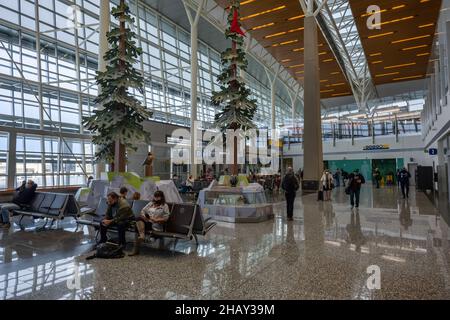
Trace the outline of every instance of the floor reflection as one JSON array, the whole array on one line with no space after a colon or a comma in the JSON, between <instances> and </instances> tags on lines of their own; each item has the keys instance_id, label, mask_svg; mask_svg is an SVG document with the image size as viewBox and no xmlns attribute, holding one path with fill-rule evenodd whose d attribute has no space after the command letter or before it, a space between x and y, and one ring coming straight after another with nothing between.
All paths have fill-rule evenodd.
<instances>
[{"instance_id":1,"label":"floor reflection","mask_svg":"<svg viewBox=\"0 0 450 320\"><path fill-rule=\"evenodd\" d=\"M24 232L17 228L8 231L0 230L0 299L435 299L450 299L450 281L449 226L424 194L412 192L409 200L400 199L397 187L374 189L367 187L361 192L361 208L352 210L342 187L334 191L333 201L318 202L315 195L298 197L295 204L294 221L287 221L285 203L274 200L275 219L257 224L236 224L220 223L196 247L193 243L180 241L173 253L171 240L166 240L161 249L156 243L142 249L142 256L113 260L85 260L93 243L93 231L87 227L77 229L73 221L64 221L57 230L38 232L35 225L30 224ZM382 289L373 291L367 288L367 267L378 265L382 273ZM278 194L274 199L283 198Z\"/></svg>"}]
</instances>

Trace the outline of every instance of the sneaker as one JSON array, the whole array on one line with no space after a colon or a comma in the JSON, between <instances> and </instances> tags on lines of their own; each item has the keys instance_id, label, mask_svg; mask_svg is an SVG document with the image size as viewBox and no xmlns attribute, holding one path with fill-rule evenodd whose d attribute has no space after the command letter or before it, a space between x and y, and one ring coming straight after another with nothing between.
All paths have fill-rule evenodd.
<instances>
[{"instance_id":1,"label":"sneaker","mask_svg":"<svg viewBox=\"0 0 450 320\"><path fill-rule=\"evenodd\" d=\"M3 223L1 227L5 229L9 229L11 226L11 224L9 223Z\"/></svg>"},{"instance_id":2,"label":"sneaker","mask_svg":"<svg viewBox=\"0 0 450 320\"><path fill-rule=\"evenodd\" d=\"M287 220L289 221L293 221L294 220L293 217L288 217Z\"/></svg>"}]
</instances>

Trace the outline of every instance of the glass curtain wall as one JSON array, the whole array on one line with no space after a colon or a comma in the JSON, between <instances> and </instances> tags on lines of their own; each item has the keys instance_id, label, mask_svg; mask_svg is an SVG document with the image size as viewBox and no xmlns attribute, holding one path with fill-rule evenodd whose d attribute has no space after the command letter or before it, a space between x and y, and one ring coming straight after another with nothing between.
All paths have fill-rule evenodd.
<instances>
[{"instance_id":1,"label":"glass curtain wall","mask_svg":"<svg viewBox=\"0 0 450 320\"><path fill-rule=\"evenodd\" d=\"M94 77L97 69L99 36L98 32L99 0L0 0L0 102L0 188L14 187L24 178L33 178L42 186L79 185L84 183L87 175L94 175L93 155L94 151L89 134L81 125L82 115L89 115L94 108L93 100L98 92ZM154 120L188 127L190 122L190 37L188 32L162 16L141 1L129 1L131 10L136 19L135 27L143 50L143 55L136 65L146 78L144 95L135 93L142 102L154 112ZM217 111L210 101L212 91L219 89L215 79L220 72L220 53L204 43L199 43L199 84L198 119L205 122L212 122ZM258 104L258 111L255 119L259 126L270 126L271 111L270 102L270 89L249 74L246 79ZM276 118L279 125L290 116L291 103L276 96ZM12 138L17 152L16 166L8 173L8 146ZM73 16L77 16L79 27L73 28ZM8 175L14 176L13 185L8 185ZM36 24L36 15L40 18Z\"/></svg>"}]
</instances>

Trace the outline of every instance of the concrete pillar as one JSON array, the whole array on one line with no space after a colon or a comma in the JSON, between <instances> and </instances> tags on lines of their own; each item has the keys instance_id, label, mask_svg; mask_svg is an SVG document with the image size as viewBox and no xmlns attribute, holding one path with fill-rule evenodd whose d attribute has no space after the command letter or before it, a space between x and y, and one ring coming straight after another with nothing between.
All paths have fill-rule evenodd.
<instances>
[{"instance_id":1,"label":"concrete pillar","mask_svg":"<svg viewBox=\"0 0 450 320\"><path fill-rule=\"evenodd\" d=\"M110 31L110 0L100 0L99 30L99 42L98 65L98 71L102 72L106 71L106 63L103 57L109 49L106 33ZM101 173L105 171L105 162L100 162L96 164L96 178L99 179L101 175ZM99 94L101 89L99 86ZM96 146L94 150L97 150Z\"/></svg>"},{"instance_id":2,"label":"concrete pillar","mask_svg":"<svg viewBox=\"0 0 450 320\"><path fill-rule=\"evenodd\" d=\"M322 175L323 169L323 156L322 139L321 122L320 89L319 59L318 50L318 38L317 25L314 17L309 11L304 20L304 61L305 69L304 100L304 176L302 183L302 188L304 192L314 192L318 190L319 186L319 181Z\"/></svg>"},{"instance_id":3,"label":"concrete pillar","mask_svg":"<svg viewBox=\"0 0 450 320\"><path fill-rule=\"evenodd\" d=\"M445 150L445 143L446 143L445 139L440 139L437 144L438 154L438 163L440 166L444 166L446 162L445 159L444 148Z\"/></svg>"},{"instance_id":4,"label":"concrete pillar","mask_svg":"<svg viewBox=\"0 0 450 320\"><path fill-rule=\"evenodd\" d=\"M197 121L197 108L198 86L198 24L192 24L191 27L191 116L190 120L191 134L190 163L190 171L191 175L195 178L197 177L197 167L195 163L196 145L196 138L195 121Z\"/></svg>"}]
</instances>

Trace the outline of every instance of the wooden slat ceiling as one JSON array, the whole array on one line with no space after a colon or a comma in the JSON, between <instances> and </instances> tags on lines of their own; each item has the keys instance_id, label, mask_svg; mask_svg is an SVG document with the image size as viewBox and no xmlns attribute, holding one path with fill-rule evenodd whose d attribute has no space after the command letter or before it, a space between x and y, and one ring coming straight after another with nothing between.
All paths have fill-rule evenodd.
<instances>
[{"instance_id":1,"label":"wooden slat ceiling","mask_svg":"<svg viewBox=\"0 0 450 320\"><path fill-rule=\"evenodd\" d=\"M351 7L357 26L372 76L376 85L418 79L422 79L426 77L428 61L431 53L434 35L441 5L441 0L350 0ZM379 5L381 12L381 30L370 30L367 26L367 8L371 5Z\"/></svg>"},{"instance_id":2,"label":"wooden slat ceiling","mask_svg":"<svg viewBox=\"0 0 450 320\"><path fill-rule=\"evenodd\" d=\"M304 81L303 74L304 69L303 65L304 61L303 51L304 45L304 36L303 32L304 22L303 12L301 8L298 0L241 0L241 22L244 28L251 34L252 38L256 40L267 49L269 53L289 71L291 75L295 78L303 85ZM321 89L321 98L328 98L351 95L351 89L336 61L336 60L318 27L319 37L320 67ZM216 0L217 3L224 8L228 7L229 3L227 0Z\"/></svg>"},{"instance_id":3,"label":"wooden slat ceiling","mask_svg":"<svg viewBox=\"0 0 450 320\"><path fill-rule=\"evenodd\" d=\"M356 20L357 27L375 85L420 79L426 77L428 61L431 53L434 34L442 0L350 0L351 9ZM303 32L304 20L303 13L298 0L241 0L241 14L242 24L252 37L265 47L274 58L278 60L303 86L303 58L304 36ZM351 89L319 29L321 94L321 99L352 95ZM371 30L367 28L367 8L371 5L378 5L381 9L382 26L380 30ZM228 7L228 0L215 0L224 8Z\"/></svg>"}]
</instances>

